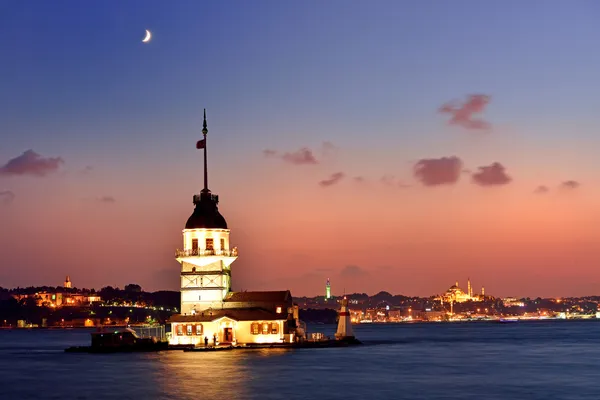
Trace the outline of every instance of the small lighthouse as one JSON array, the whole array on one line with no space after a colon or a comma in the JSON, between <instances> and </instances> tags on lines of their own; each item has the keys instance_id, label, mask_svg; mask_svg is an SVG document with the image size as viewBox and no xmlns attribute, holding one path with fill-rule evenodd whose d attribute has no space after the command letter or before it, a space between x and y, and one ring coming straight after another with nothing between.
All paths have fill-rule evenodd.
<instances>
[{"instance_id":1,"label":"small lighthouse","mask_svg":"<svg viewBox=\"0 0 600 400\"><path fill-rule=\"evenodd\" d=\"M354 334L352 329L352 325L349 311L348 310L348 299L344 296L339 314L339 319L337 331L334 337L338 340L353 341L355 340Z\"/></svg>"}]
</instances>

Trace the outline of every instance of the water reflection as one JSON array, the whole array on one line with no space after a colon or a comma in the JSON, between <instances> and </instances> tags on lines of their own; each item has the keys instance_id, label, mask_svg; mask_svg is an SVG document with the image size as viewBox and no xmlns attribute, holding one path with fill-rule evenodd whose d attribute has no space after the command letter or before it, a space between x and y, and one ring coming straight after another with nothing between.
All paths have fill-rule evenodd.
<instances>
[{"instance_id":1,"label":"water reflection","mask_svg":"<svg viewBox=\"0 0 600 400\"><path fill-rule=\"evenodd\" d=\"M244 352L238 351L203 352L191 352L171 351L160 354L158 366L154 371L152 378L166 397L175 396L179 399L198 399L199 397L207 399L217 399L225 396L229 399L239 399L251 397L245 384L251 378L249 365L243 361L247 356Z\"/></svg>"}]
</instances>

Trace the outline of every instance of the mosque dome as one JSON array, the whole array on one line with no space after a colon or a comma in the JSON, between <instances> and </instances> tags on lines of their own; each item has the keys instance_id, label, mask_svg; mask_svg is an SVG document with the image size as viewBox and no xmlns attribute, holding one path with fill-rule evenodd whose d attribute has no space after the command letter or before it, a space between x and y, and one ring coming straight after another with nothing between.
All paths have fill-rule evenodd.
<instances>
[{"instance_id":1,"label":"mosque dome","mask_svg":"<svg viewBox=\"0 0 600 400\"><path fill-rule=\"evenodd\" d=\"M199 196L194 196L195 209L192 214L188 219L185 226L185 229L227 229L227 224L225 219L218 210L217 203L218 205L218 196L212 195L209 193L203 193Z\"/></svg>"}]
</instances>

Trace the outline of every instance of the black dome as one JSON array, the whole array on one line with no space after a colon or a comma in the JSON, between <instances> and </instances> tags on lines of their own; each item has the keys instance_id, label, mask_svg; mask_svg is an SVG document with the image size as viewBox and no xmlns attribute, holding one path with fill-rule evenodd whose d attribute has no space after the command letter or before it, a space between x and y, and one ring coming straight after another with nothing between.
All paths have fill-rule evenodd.
<instances>
[{"instance_id":1,"label":"black dome","mask_svg":"<svg viewBox=\"0 0 600 400\"><path fill-rule=\"evenodd\" d=\"M225 218L220 213L217 206L218 202L218 196L204 192L199 196L194 196L195 209L192 214L186 222L185 229L227 229L227 224Z\"/></svg>"}]
</instances>

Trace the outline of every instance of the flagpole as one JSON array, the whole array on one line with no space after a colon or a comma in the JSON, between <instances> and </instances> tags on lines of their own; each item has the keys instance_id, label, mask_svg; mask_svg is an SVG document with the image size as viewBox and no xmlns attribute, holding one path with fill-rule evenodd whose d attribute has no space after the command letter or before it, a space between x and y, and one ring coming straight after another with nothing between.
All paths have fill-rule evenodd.
<instances>
[{"instance_id":1,"label":"flagpole","mask_svg":"<svg viewBox=\"0 0 600 400\"><path fill-rule=\"evenodd\" d=\"M204 139L204 188L203 192L209 192L208 185L207 161L207 142L206 140L208 131L207 128L206 114L206 110L204 108L204 114L203 129L202 131Z\"/></svg>"}]
</instances>

